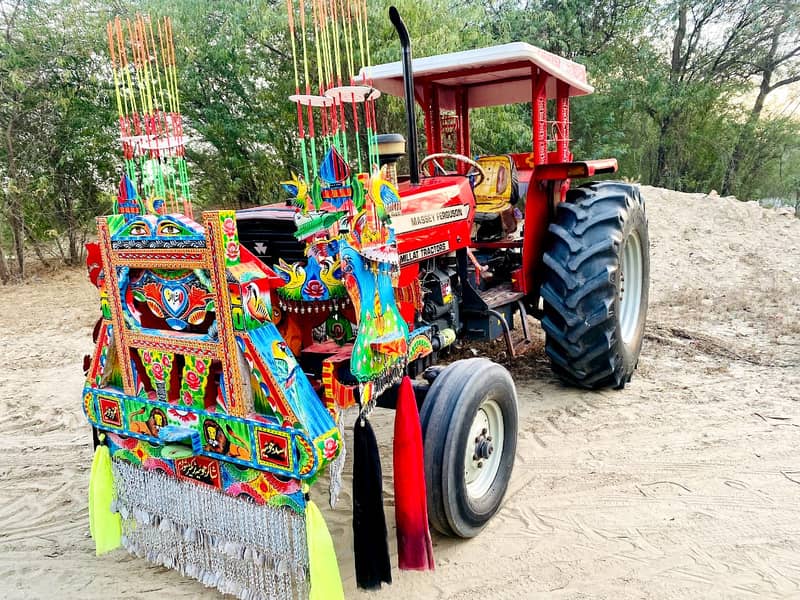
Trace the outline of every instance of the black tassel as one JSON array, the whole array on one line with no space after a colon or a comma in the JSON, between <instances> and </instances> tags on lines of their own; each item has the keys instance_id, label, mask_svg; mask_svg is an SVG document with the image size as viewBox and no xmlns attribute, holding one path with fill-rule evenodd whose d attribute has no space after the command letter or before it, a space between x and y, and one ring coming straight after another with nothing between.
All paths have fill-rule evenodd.
<instances>
[{"instance_id":1,"label":"black tassel","mask_svg":"<svg viewBox=\"0 0 800 600\"><path fill-rule=\"evenodd\" d=\"M383 504L382 474L378 446L374 432L369 422L359 416L354 427L353 507L353 524L356 576L358 588L367 589L380 589L382 581L388 584L392 582L386 523Z\"/></svg>"}]
</instances>

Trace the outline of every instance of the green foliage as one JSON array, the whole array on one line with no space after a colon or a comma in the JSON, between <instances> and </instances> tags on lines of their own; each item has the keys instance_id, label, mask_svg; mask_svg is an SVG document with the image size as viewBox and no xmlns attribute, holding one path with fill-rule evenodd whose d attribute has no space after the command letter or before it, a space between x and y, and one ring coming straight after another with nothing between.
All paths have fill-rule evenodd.
<instances>
[{"instance_id":1,"label":"green foliage","mask_svg":"<svg viewBox=\"0 0 800 600\"><path fill-rule=\"evenodd\" d=\"M3 182L0 203L13 240L19 273L24 273L22 240L26 240L43 260L51 253L60 260L76 264L81 258L83 240L90 232L92 218L109 206L104 200L114 168L109 149L114 143L115 116L110 107L108 86L104 81L105 58L86 49L102 47L105 18L98 13L83 14L80 1L34 1L4 4L4 28L0 46L0 124L4 142L0 150L0 178Z\"/></svg>"},{"instance_id":2,"label":"green foliage","mask_svg":"<svg viewBox=\"0 0 800 600\"><path fill-rule=\"evenodd\" d=\"M29 251L68 262L81 261L82 242L93 230L94 216L107 212L122 168L106 45L105 22L116 14L127 17L138 11L173 17L182 107L186 125L192 191L199 207L243 206L284 200L278 183L292 170L301 171L293 105L286 97L295 91L285 2L277 0L144 0L117 0L112 6L88 0L6 0L0 4L0 278L24 272L23 256ZM672 1L614 0L600 3L588 0L369 0L372 64L400 60L400 45L386 14L389 4L397 5L412 35L416 57L522 40L585 64L596 94L572 100L572 150L577 158L617 157L621 176L690 191L722 189L723 181L742 199L773 196L796 200L800 194L800 126L796 120L771 117L741 97L769 75L765 90L799 75L796 0L779 3L725 0ZM471 115L473 154L525 151L531 147L531 105L480 108ZM402 100L384 97L378 104L379 131L406 131ZM418 109L421 144L424 149L424 131Z\"/></svg>"}]
</instances>

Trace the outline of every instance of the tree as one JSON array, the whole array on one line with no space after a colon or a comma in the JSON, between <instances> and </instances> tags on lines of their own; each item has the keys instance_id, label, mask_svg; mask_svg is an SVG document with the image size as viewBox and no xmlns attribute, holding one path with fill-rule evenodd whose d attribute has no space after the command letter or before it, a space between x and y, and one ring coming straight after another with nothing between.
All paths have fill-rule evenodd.
<instances>
[{"instance_id":1,"label":"tree","mask_svg":"<svg viewBox=\"0 0 800 600\"><path fill-rule=\"evenodd\" d=\"M728 162L722 184L722 193L726 195L732 193L735 188L735 178L761 116L768 95L780 88L800 81L800 3L795 0L785 0L776 4L768 3L762 12L762 26L764 30L767 42L753 58L749 65L754 76L760 79L757 95Z\"/></svg>"},{"instance_id":2,"label":"tree","mask_svg":"<svg viewBox=\"0 0 800 600\"><path fill-rule=\"evenodd\" d=\"M0 53L0 122L4 142L0 151L0 170L5 182L2 192L4 215L11 231L17 276L25 277L25 244L29 242L40 259L46 260L45 242L54 243L60 260L74 264L81 261L86 224L98 213L102 189L107 185L111 170L108 151L114 120L109 101L110 86L104 75L105 57L89 50L101 44L105 15L100 11L89 11L83 3L73 0L35 0L0 5L3 29ZM61 245L63 235L66 246Z\"/></svg>"}]
</instances>

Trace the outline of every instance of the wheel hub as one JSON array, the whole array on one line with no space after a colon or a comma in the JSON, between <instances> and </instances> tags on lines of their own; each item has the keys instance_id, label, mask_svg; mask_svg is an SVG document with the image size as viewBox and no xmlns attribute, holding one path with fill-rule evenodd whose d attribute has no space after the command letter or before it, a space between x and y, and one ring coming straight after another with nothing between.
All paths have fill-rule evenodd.
<instances>
[{"instance_id":1,"label":"wheel hub","mask_svg":"<svg viewBox=\"0 0 800 600\"><path fill-rule=\"evenodd\" d=\"M618 294L619 298L619 313L618 318L622 341L627 344L634 338L639 320L641 299L643 287L643 268L642 245L638 235L634 230L625 242L620 255L620 277Z\"/></svg>"},{"instance_id":2,"label":"wheel hub","mask_svg":"<svg viewBox=\"0 0 800 600\"><path fill-rule=\"evenodd\" d=\"M502 448L504 436L504 422L501 408L494 400L486 399L480 406L471 425L465 455L465 465L464 469L467 494L471 499L476 500L484 496L489 490L494 480L500 465L502 452L495 452L495 448Z\"/></svg>"},{"instance_id":3,"label":"wheel hub","mask_svg":"<svg viewBox=\"0 0 800 600\"><path fill-rule=\"evenodd\" d=\"M494 450L492 443L492 436L488 434L488 430L484 428L479 436L475 438L475 451L473 455L473 460L478 461L489 458Z\"/></svg>"}]
</instances>

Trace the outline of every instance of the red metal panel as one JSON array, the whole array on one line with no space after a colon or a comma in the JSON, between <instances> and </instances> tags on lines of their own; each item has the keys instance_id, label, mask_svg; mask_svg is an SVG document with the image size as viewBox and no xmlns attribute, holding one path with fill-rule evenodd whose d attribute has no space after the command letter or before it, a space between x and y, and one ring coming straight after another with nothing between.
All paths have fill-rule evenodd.
<instances>
[{"instance_id":1,"label":"red metal panel","mask_svg":"<svg viewBox=\"0 0 800 600\"><path fill-rule=\"evenodd\" d=\"M434 119L433 112L433 108L434 102L432 86L426 84L423 88L424 104L423 102L425 124L426 140L427 153L430 154L434 153L433 146L433 141L434 137L433 128Z\"/></svg>"},{"instance_id":2,"label":"red metal panel","mask_svg":"<svg viewBox=\"0 0 800 600\"><path fill-rule=\"evenodd\" d=\"M547 103L546 86L548 75L536 69L532 71L532 120L534 161L536 165L546 164L547 160Z\"/></svg>"},{"instance_id":3,"label":"red metal panel","mask_svg":"<svg viewBox=\"0 0 800 600\"><path fill-rule=\"evenodd\" d=\"M616 159L599 159L590 161L571 162L553 163L536 167L534 177L536 181L555 180L565 180L573 178L580 178L591 177L596 174L611 173L616 172L618 167Z\"/></svg>"},{"instance_id":4,"label":"red metal panel","mask_svg":"<svg viewBox=\"0 0 800 600\"><path fill-rule=\"evenodd\" d=\"M525 153L514 153L510 154L518 171L526 171L531 172L535 166L535 156L533 152L527 152Z\"/></svg>"},{"instance_id":5,"label":"red metal panel","mask_svg":"<svg viewBox=\"0 0 800 600\"><path fill-rule=\"evenodd\" d=\"M467 156L471 156L472 147L472 143L470 139L469 124L469 90L461 88L459 96L458 109L459 118L458 121L458 138L460 142L458 153ZM466 172L467 166L461 165Z\"/></svg>"},{"instance_id":6,"label":"red metal panel","mask_svg":"<svg viewBox=\"0 0 800 600\"><path fill-rule=\"evenodd\" d=\"M527 294L538 293L536 273L540 267L546 233L549 224L548 219L548 200L546 190L546 184L533 178L529 184L525 207L525 218L521 273L519 277L520 281L515 282L515 288L520 290Z\"/></svg>"},{"instance_id":7,"label":"red metal panel","mask_svg":"<svg viewBox=\"0 0 800 600\"><path fill-rule=\"evenodd\" d=\"M469 101L468 90L461 88L456 91L456 101L458 121L457 142L457 153L467 156L471 156L470 124L469 117ZM457 168L459 173L465 174L469 167L463 163L458 163Z\"/></svg>"},{"instance_id":8,"label":"red metal panel","mask_svg":"<svg viewBox=\"0 0 800 600\"><path fill-rule=\"evenodd\" d=\"M428 84L423 88L425 100L424 108L427 154L431 154L441 152L442 143L441 138L441 122L439 104L439 92L438 87L434 84ZM431 163L428 170L429 174L433 174L433 164Z\"/></svg>"},{"instance_id":9,"label":"red metal panel","mask_svg":"<svg viewBox=\"0 0 800 600\"><path fill-rule=\"evenodd\" d=\"M557 151L559 162L567 162L571 160L571 154L569 150L570 123L569 90L569 85L561 81L557 81L557 114L558 128Z\"/></svg>"},{"instance_id":10,"label":"red metal panel","mask_svg":"<svg viewBox=\"0 0 800 600\"><path fill-rule=\"evenodd\" d=\"M421 184L413 187L405 181L399 185L402 208L401 215L392 218L392 224L395 229L402 266L467 247L470 242L470 235L474 218L475 202L468 180L460 177L434 177L423 179Z\"/></svg>"},{"instance_id":11,"label":"red metal panel","mask_svg":"<svg viewBox=\"0 0 800 600\"><path fill-rule=\"evenodd\" d=\"M432 88L432 148L431 153L438 153L442 151L441 126L441 116L439 98L439 87L435 84L431 86Z\"/></svg>"},{"instance_id":12,"label":"red metal panel","mask_svg":"<svg viewBox=\"0 0 800 600\"><path fill-rule=\"evenodd\" d=\"M466 65L463 70L449 70L445 73L439 73L432 75L414 75L415 86L421 83L427 83L456 78L467 75L472 76L490 73L495 73L501 70L505 71L515 69L525 68L530 66L532 62L525 60L520 61L514 61L501 64L486 65L478 67ZM534 66L533 69L538 68Z\"/></svg>"}]
</instances>

